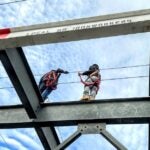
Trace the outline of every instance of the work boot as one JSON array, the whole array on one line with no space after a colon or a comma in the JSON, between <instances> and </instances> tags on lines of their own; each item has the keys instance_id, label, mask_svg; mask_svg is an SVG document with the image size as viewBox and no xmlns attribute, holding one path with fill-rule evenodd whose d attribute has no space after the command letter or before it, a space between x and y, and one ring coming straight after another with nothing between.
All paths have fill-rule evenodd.
<instances>
[{"instance_id":1,"label":"work boot","mask_svg":"<svg viewBox=\"0 0 150 150\"><path fill-rule=\"evenodd\" d=\"M47 97L44 102L45 103L49 103L49 99Z\"/></svg>"},{"instance_id":2,"label":"work boot","mask_svg":"<svg viewBox=\"0 0 150 150\"><path fill-rule=\"evenodd\" d=\"M89 100L95 100L95 97L91 96L89 96Z\"/></svg>"},{"instance_id":3,"label":"work boot","mask_svg":"<svg viewBox=\"0 0 150 150\"><path fill-rule=\"evenodd\" d=\"M79 100L89 100L89 96L87 95L83 95L83 97Z\"/></svg>"}]
</instances>

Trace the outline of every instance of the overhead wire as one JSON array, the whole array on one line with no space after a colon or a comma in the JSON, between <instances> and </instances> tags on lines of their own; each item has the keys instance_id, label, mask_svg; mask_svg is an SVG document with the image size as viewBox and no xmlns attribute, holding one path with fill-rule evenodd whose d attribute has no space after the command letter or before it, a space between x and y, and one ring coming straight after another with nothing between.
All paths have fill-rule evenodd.
<instances>
[{"instance_id":1,"label":"overhead wire","mask_svg":"<svg viewBox=\"0 0 150 150\"><path fill-rule=\"evenodd\" d=\"M105 68L100 69L102 70L107 70L118 69L133 68L138 67L142 67L149 66L149 64L145 64L141 65L137 65L127 66L117 67ZM102 79L101 81L118 80L128 79L137 78L145 78L150 76L144 75L142 76L138 76L126 77L114 78ZM61 82L57 84L70 84L79 83L82 81L72 81L70 82ZM10 87L0 87L0 90L5 89L11 88L10 89L15 87L11 86L8 86ZM9 78L6 76L2 76L4 77L0 77L0 79ZM79 71L71 71L73 72L68 72L71 73L76 73ZM37 74L39 75L34 75L37 76L41 76L41 74Z\"/></svg>"},{"instance_id":2,"label":"overhead wire","mask_svg":"<svg viewBox=\"0 0 150 150\"><path fill-rule=\"evenodd\" d=\"M99 69L101 70L111 70L122 69L131 68L144 67L149 66L149 64L144 64L142 65L134 65L128 66L116 67L102 68ZM74 73L81 72L83 71L73 71L71 72L68 73Z\"/></svg>"},{"instance_id":3,"label":"overhead wire","mask_svg":"<svg viewBox=\"0 0 150 150\"><path fill-rule=\"evenodd\" d=\"M99 69L101 70L111 70L120 69L131 68L144 67L149 66L149 64L144 64L142 65L136 65L126 66L118 67L104 68ZM70 72L68 73L75 73L82 72L84 71L72 71ZM7 78L9 77L6 76L0 76L0 79ZM42 74L36 74L33 76L42 76Z\"/></svg>"},{"instance_id":4,"label":"overhead wire","mask_svg":"<svg viewBox=\"0 0 150 150\"><path fill-rule=\"evenodd\" d=\"M145 78L150 76L147 75L142 75L144 76L139 76L125 77L115 78L103 79L100 81L104 81L115 80L121 80L126 79L139 78ZM57 84L68 84L81 83L81 81L73 81L69 82L60 82ZM0 87L0 91L2 89L15 88L12 86L8 86L10 87Z\"/></svg>"},{"instance_id":5,"label":"overhead wire","mask_svg":"<svg viewBox=\"0 0 150 150\"><path fill-rule=\"evenodd\" d=\"M7 2L3 3L0 3L0 5L5 5L15 3L26 1L28 0L16 0L14 1Z\"/></svg>"},{"instance_id":6,"label":"overhead wire","mask_svg":"<svg viewBox=\"0 0 150 150\"><path fill-rule=\"evenodd\" d=\"M136 76L128 77L114 78L103 79L100 81L104 81L117 80L129 79L134 78L145 78L150 76L147 75L145 76ZM73 81L71 82L61 82L57 84L67 84L80 83L82 81Z\"/></svg>"},{"instance_id":7,"label":"overhead wire","mask_svg":"<svg viewBox=\"0 0 150 150\"><path fill-rule=\"evenodd\" d=\"M0 132L0 136L2 140L3 140L7 147L9 147L9 146L5 139L1 134Z\"/></svg>"}]
</instances>

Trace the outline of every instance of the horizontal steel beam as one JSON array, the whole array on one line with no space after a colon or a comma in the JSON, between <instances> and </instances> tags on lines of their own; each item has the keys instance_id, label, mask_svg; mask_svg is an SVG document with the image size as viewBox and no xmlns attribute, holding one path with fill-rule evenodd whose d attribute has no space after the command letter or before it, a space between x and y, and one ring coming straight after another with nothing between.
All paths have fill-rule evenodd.
<instances>
[{"instance_id":1,"label":"horizontal steel beam","mask_svg":"<svg viewBox=\"0 0 150 150\"><path fill-rule=\"evenodd\" d=\"M132 98L118 99L102 100L98 100L90 102L82 102L78 101L68 102L59 102L55 103L43 104L43 108L39 111L38 116L38 118L33 120L28 119L26 113L22 107L14 107L7 109L9 108L0 107L0 128L13 128L14 126L23 128L24 127L33 127L48 126L52 125L59 126L64 126L77 125L80 123L98 123L102 122L108 124L125 124L144 123L148 123L150 118L150 104L149 97L144 97L142 98Z\"/></svg>"},{"instance_id":2,"label":"horizontal steel beam","mask_svg":"<svg viewBox=\"0 0 150 150\"><path fill-rule=\"evenodd\" d=\"M121 35L140 33L145 32L149 32L150 30L150 9L146 10L134 11L131 12L121 13L101 16L86 18L56 22L36 25L20 27L3 29L0 30L0 49L12 48L25 46L43 44L61 42L80 40L87 39L105 37Z\"/></svg>"}]
</instances>

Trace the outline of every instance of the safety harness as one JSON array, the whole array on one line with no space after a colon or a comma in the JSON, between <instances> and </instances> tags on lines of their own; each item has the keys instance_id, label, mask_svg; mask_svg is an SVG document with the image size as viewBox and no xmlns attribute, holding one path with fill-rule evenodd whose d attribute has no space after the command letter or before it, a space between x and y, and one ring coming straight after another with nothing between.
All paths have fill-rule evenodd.
<instances>
[{"instance_id":1,"label":"safety harness","mask_svg":"<svg viewBox=\"0 0 150 150\"><path fill-rule=\"evenodd\" d=\"M100 87L101 77L98 79L94 81L89 83L90 82L83 81L83 80L80 74L79 73L80 80L84 85L85 86L96 86L97 88L96 94L97 93ZM90 77L89 76L89 78L90 78Z\"/></svg>"},{"instance_id":2,"label":"safety harness","mask_svg":"<svg viewBox=\"0 0 150 150\"><path fill-rule=\"evenodd\" d=\"M49 87L53 89L54 91L57 87L56 84L59 74L58 75L55 71L52 71L48 72L48 73L44 75L43 80L44 81L45 81L46 88L47 87Z\"/></svg>"}]
</instances>

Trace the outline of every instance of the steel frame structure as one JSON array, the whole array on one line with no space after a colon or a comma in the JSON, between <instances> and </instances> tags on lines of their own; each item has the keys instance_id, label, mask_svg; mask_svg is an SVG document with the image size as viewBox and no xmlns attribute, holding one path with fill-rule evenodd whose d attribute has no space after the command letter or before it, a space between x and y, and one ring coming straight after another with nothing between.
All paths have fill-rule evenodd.
<instances>
[{"instance_id":1,"label":"steel frame structure","mask_svg":"<svg viewBox=\"0 0 150 150\"><path fill-rule=\"evenodd\" d=\"M61 150L68 146L80 136L83 134L102 134L116 149L123 150L127 149L109 133L107 132L106 127L107 124L121 124L148 123L150 128L150 87L149 89L149 97L141 97L118 99L100 100L89 102L80 102L76 101L70 102L62 102L46 104L42 104L42 98L40 94L33 75L26 58L21 47L24 46L42 44L78 40L94 38L140 33L150 31L150 10L140 10L142 11L137 11L117 14L81 19L52 23L7 29L0 29L0 59L16 91L23 105L9 106L0 106L0 128L22 128L31 127L35 129L45 149L46 150ZM78 130L66 140L61 143L60 142L54 127L57 126L70 126L73 125L78 125ZM149 88L150 86L150 66L149 68ZM150 137L149 139L149 150L150 148ZM149 133L150 136L150 129Z\"/></svg>"}]
</instances>

